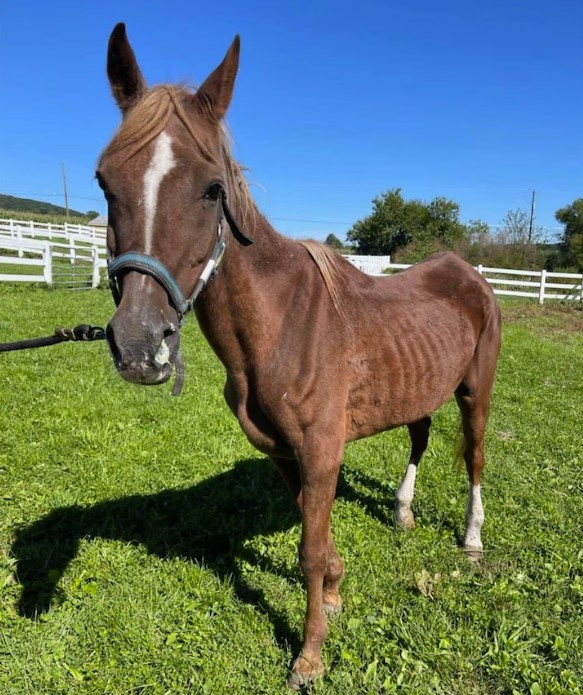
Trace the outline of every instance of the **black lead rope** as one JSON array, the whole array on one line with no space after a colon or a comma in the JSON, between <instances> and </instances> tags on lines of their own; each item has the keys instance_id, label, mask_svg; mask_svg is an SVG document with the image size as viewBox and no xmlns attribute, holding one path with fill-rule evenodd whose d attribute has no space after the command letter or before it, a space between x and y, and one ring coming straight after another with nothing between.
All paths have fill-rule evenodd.
<instances>
[{"instance_id":1,"label":"black lead rope","mask_svg":"<svg viewBox=\"0 0 583 695\"><path fill-rule=\"evenodd\" d=\"M76 341L91 342L95 340L105 340L105 331L99 326L89 326L84 322L73 328L55 328L53 335L48 335L41 338L30 338L27 340L19 340L13 343L0 343L0 352L11 352L14 350L29 350L30 348L45 347L71 341ZM179 396L184 385L184 360L179 352L174 361L174 367L176 371L176 377L172 391L172 396Z\"/></svg>"},{"instance_id":2,"label":"black lead rope","mask_svg":"<svg viewBox=\"0 0 583 695\"><path fill-rule=\"evenodd\" d=\"M77 341L91 342L106 339L106 335L103 328L85 324L81 324L72 328L56 327L53 335L13 342L0 343L0 353L5 352L22 350L50 346L64 342ZM173 396L179 396L183 388L185 377L185 368L183 359L179 351L175 359L175 382L171 392Z\"/></svg>"},{"instance_id":3,"label":"black lead rope","mask_svg":"<svg viewBox=\"0 0 583 695\"><path fill-rule=\"evenodd\" d=\"M100 327L96 327L84 324L81 324L72 328L57 327L51 336L42 337L13 342L0 343L0 352L4 352L28 349L48 346L70 341L91 341L104 340L106 337L104 329Z\"/></svg>"}]
</instances>

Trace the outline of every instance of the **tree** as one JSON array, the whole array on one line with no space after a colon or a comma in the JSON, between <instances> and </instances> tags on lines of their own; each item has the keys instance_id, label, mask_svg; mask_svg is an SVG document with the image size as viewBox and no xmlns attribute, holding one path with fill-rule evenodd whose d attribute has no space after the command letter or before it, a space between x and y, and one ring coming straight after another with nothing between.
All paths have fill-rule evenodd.
<instances>
[{"instance_id":1,"label":"tree","mask_svg":"<svg viewBox=\"0 0 583 695\"><path fill-rule=\"evenodd\" d=\"M540 268L545 261L541 256L540 243L544 237L542 227L531 225L530 215L525 211L519 208L507 212L499 230L496 234L483 262L491 264L497 267L518 268L524 269L531 268Z\"/></svg>"},{"instance_id":2,"label":"tree","mask_svg":"<svg viewBox=\"0 0 583 695\"><path fill-rule=\"evenodd\" d=\"M369 216L355 223L347 234L348 240L355 243L360 253L375 255L394 255L397 250L406 248L410 251L407 260L413 261L444 248L452 248L466 233L466 227L459 220L459 204L442 197L437 197L428 204L418 200L405 201L399 189L392 189L373 198L373 211Z\"/></svg>"},{"instance_id":3,"label":"tree","mask_svg":"<svg viewBox=\"0 0 583 695\"><path fill-rule=\"evenodd\" d=\"M508 211L502 222L502 226L497 238L497 243L514 245L523 244L535 244L541 242L543 235L543 229L539 226L530 227L530 218L526 211L519 209Z\"/></svg>"},{"instance_id":4,"label":"tree","mask_svg":"<svg viewBox=\"0 0 583 695\"><path fill-rule=\"evenodd\" d=\"M487 223L481 220L470 220L466 226L466 236L469 243L474 244L480 247L486 246L487 244L491 243L490 227Z\"/></svg>"},{"instance_id":5,"label":"tree","mask_svg":"<svg viewBox=\"0 0 583 695\"><path fill-rule=\"evenodd\" d=\"M560 223L564 225L564 229L560 244L561 261L563 265L576 267L579 271L583 271L583 198L578 198L572 203L556 211L555 217Z\"/></svg>"},{"instance_id":6,"label":"tree","mask_svg":"<svg viewBox=\"0 0 583 695\"><path fill-rule=\"evenodd\" d=\"M342 243L335 234L331 233L326 238L324 243L329 246L337 250L341 250L343 247Z\"/></svg>"},{"instance_id":7,"label":"tree","mask_svg":"<svg viewBox=\"0 0 583 695\"><path fill-rule=\"evenodd\" d=\"M367 255L388 255L393 253L396 248L405 244L409 239L403 227L403 222L405 202L399 189L394 189L373 198L373 213L362 220L357 221L347 233L347 239L356 244L358 252Z\"/></svg>"}]
</instances>

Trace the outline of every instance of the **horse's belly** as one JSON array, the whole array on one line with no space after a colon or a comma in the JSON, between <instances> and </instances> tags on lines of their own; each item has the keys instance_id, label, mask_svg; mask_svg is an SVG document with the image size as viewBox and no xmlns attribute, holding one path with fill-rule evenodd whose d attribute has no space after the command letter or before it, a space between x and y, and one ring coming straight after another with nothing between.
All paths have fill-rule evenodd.
<instances>
[{"instance_id":1,"label":"horse's belly","mask_svg":"<svg viewBox=\"0 0 583 695\"><path fill-rule=\"evenodd\" d=\"M451 397L466 372L474 350L474 345L459 345L448 354L436 349L433 354L429 351L423 356L423 350L417 345L406 351L406 356L394 354L397 350L394 346L377 356L361 357L357 360L352 376L352 384L347 402L346 419L347 440L362 438L378 432L415 422L431 414Z\"/></svg>"}]
</instances>

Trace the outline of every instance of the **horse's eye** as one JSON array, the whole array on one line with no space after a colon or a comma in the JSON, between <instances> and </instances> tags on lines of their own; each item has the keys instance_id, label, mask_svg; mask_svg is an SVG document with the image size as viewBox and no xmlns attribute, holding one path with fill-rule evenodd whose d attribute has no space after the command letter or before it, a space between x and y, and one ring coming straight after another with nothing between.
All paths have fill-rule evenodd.
<instances>
[{"instance_id":1,"label":"horse's eye","mask_svg":"<svg viewBox=\"0 0 583 695\"><path fill-rule=\"evenodd\" d=\"M208 188L204 196L205 200L217 201L223 189L221 183L212 183Z\"/></svg>"},{"instance_id":2,"label":"horse's eye","mask_svg":"<svg viewBox=\"0 0 583 695\"><path fill-rule=\"evenodd\" d=\"M99 186L101 190L105 192L107 188L107 187L102 176L99 172L96 172L95 177Z\"/></svg>"},{"instance_id":3,"label":"horse's eye","mask_svg":"<svg viewBox=\"0 0 583 695\"><path fill-rule=\"evenodd\" d=\"M100 188L103 192L105 198L110 204L113 200L113 197L109 189L107 184L98 171L96 174L96 179Z\"/></svg>"}]
</instances>

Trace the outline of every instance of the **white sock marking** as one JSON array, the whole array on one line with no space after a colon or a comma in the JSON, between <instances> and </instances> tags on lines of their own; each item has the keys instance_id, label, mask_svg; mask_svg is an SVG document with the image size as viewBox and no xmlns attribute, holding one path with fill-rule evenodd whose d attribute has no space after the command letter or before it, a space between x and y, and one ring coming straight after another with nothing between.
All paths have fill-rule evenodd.
<instances>
[{"instance_id":1,"label":"white sock marking","mask_svg":"<svg viewBox=\"0 0 583 695\"><path fill-rule=\"evenodd\" d=\"M481 497L481 490L480 485L470 485L469 497L466 515L466 530L463 543L465 547L482 548L481 534L481 530L485 517Z\"/></svg>"},{"instance_id":2,"label":"white sock marking","mask_svg":"<svg viewBox=\"0 0 583 695\"><path fill-rule=\"evenodd\" d=\"M414 497L414 491L417 471L417 467L415 464L409 463L400 485L396 493L396 498L400 506L403 507L410 508L412 502Z\"/></svg>"},{"instance_id":3,"label":"white sock marking","mask_svg":"<svg viewBox=\"0 0 583 695\"><path fill-rule=\"evenodd\" d=\"M414 527L415 523L411 508L415 490L415 484L417 472L417 466L413 463L409 463L406 470L400 485L396 492L395 519L398 526L405 529L410 529Z\"/></svg>"},{"instance_id":4,"label":"white sock marking","mask_svg":"<svg viewBox=\"0 0 583 695\"><path fill-rule=\"evenodd\" d=\"M159 189L163 178L169 173L176 163L171 147L172 139L166 132L163 132L157 137L153 156L148 168L144 175L145 238L145 248L144 252L147 254L151 253L152 247L154 224L157 206Z\"/></svg>"}]
</instances>

